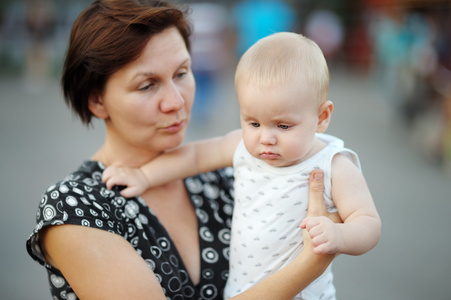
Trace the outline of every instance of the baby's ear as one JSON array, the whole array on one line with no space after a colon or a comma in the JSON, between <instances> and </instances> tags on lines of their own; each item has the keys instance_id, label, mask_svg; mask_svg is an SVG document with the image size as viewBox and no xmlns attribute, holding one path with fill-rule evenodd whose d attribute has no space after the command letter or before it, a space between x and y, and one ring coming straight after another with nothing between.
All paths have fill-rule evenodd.
<instances>
[{"instance_id":1,"label":"baby's ear","mask_svg":"<svg viewBox=\"0 0 451 300\"><path fill-rule=\"evenodd\" d=\"M107 119L109 116L108 112L104 104L104 102L102 96L101 96L96 93L92 93L89 97L88 102L88 107L92 114L98 118L103 119Z\"/></svg>"},{"instance_id":2,"label":"baby's ear","mask_svg":"<svg viewBox=\"0 0 451 300\"><path fill-rule=\"evenodd\" d=\"M318 111L318 122L317 131L318 133L322 133L326 131L330 123L332 112L334 108L333 102L329 100L325 101L327 102L322 103Z\"/></svg>"}]
</instances>

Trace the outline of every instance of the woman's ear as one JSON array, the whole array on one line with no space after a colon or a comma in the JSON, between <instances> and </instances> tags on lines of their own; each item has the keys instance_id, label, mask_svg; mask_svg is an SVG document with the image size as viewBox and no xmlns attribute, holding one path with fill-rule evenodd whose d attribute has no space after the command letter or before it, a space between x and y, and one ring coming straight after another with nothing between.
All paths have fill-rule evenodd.
<instances>
[{"instance_id":1,"label":"woman's ear","mask_svg":"<svg viewBox=\"0 0 451 300\"><path fill-rule=\"evenodd\" d=\"M88 105L89 109L93 115L100 119L107 119L109 115L104 103L102 96L98 95L98 93L92 93L89 97L88 101Z\"/></svg>"},{"instance_id":2,"label":"woman's ear","mask_svg":"<svg viewBox=\"0 0 451 300\"><path fill-rule=\"evenodd\" d=\"M331 117L332 112L334 108L333 102L329 100L325 101L327 102L322 103L318 111L318 122L317 131L318 133L322 133L326 131L330 123Z\"/></svg>"}]
</instances>

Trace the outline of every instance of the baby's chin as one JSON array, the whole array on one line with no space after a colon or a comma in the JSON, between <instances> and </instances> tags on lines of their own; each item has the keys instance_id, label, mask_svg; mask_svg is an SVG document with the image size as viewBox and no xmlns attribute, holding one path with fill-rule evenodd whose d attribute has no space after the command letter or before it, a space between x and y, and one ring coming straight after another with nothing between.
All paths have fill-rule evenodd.
<instances>
[{"instance_id":1,"label":"baby's chin","mask_svg":"<svg viewBox=\"0 0 451 300\"><path fill-rule=\"evenodd\" d=\"M285 167L289 167L295 165L299 163L298 161L287 161L281 158L277 159L266 159L258 158L263 161L267 164L273 167L281 167L279 168Z\"/></svg>"}]
</instances>

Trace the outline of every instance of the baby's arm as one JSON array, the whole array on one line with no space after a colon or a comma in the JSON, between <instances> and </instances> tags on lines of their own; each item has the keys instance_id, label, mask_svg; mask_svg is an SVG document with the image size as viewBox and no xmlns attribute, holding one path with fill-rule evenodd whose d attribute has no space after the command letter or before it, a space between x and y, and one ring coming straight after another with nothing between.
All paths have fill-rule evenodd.
<instances>
[{"instance_id":1,"label":"baby's arm","mask_svg":"<svg viewBox=\"0 0 451 300\"><path fill-rule=\"evenodd\" d=\"M115 185L123 185L128 187L120 192L125 197L132 197L140 194L149 188L157 186L174 180L183 178L229 166L232 166L234 152L238 144L242 137L241 130L235 130L222 137L218 137L190 143L164 153L139 168L134 168L118 166L111 166L106 169L103 174L103 180L106 184L109 190Z\"/></svg>"},{"instance_id":2,"label":"baby's arm","mask_svg":"<svg viewBox=\"0 0 451 300\"><path fill-rule=\"evenodd\" d=\"M352 255L360 255L365 253L374 247L378 242L380 238L381 226L381 221L369 190L363 175L360 171L349 159L342 155L336 155L332 162L332 197L344 224L335 224L328 219L323 217L308 217L302 222L301 227L307 229L312 239L315 253L320 254L326 254L340 253Z\"/></svg>"}]
</instances>

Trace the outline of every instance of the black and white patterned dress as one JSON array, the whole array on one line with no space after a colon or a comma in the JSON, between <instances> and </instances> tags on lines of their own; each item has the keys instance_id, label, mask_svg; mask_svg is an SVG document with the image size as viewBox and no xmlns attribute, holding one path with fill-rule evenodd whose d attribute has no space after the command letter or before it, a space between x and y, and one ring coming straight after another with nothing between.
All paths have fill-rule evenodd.
<instances>
[{"instance_id":1,"label":"black and white patterned dress","mask_svg":"<svg viewBox=\"0 0 451 300\"><path fill-rule=\"evenodd\" d=\"M107 190L101 179L105 166L99 162L87 161L76 171L61 181L50 187L43 196L37 211L37 225L27 241L27 249L32 258L45 266L48 272L51 293L54 299L78 299L60 271L45 263L39 244L39 231L48 225L73 224L101 229L120 235L128 241L144 259L157 277L168 299L221 299L228 273L228 263L231 219L233 208L233 172L231 167L185 179L186 190L194 206L198 221L201 258L201 279L198 285L193 284L177 250L166 231L153 213L140 197L125 199L119 193L119 189Z\"/></svg>"}]
</instances>

